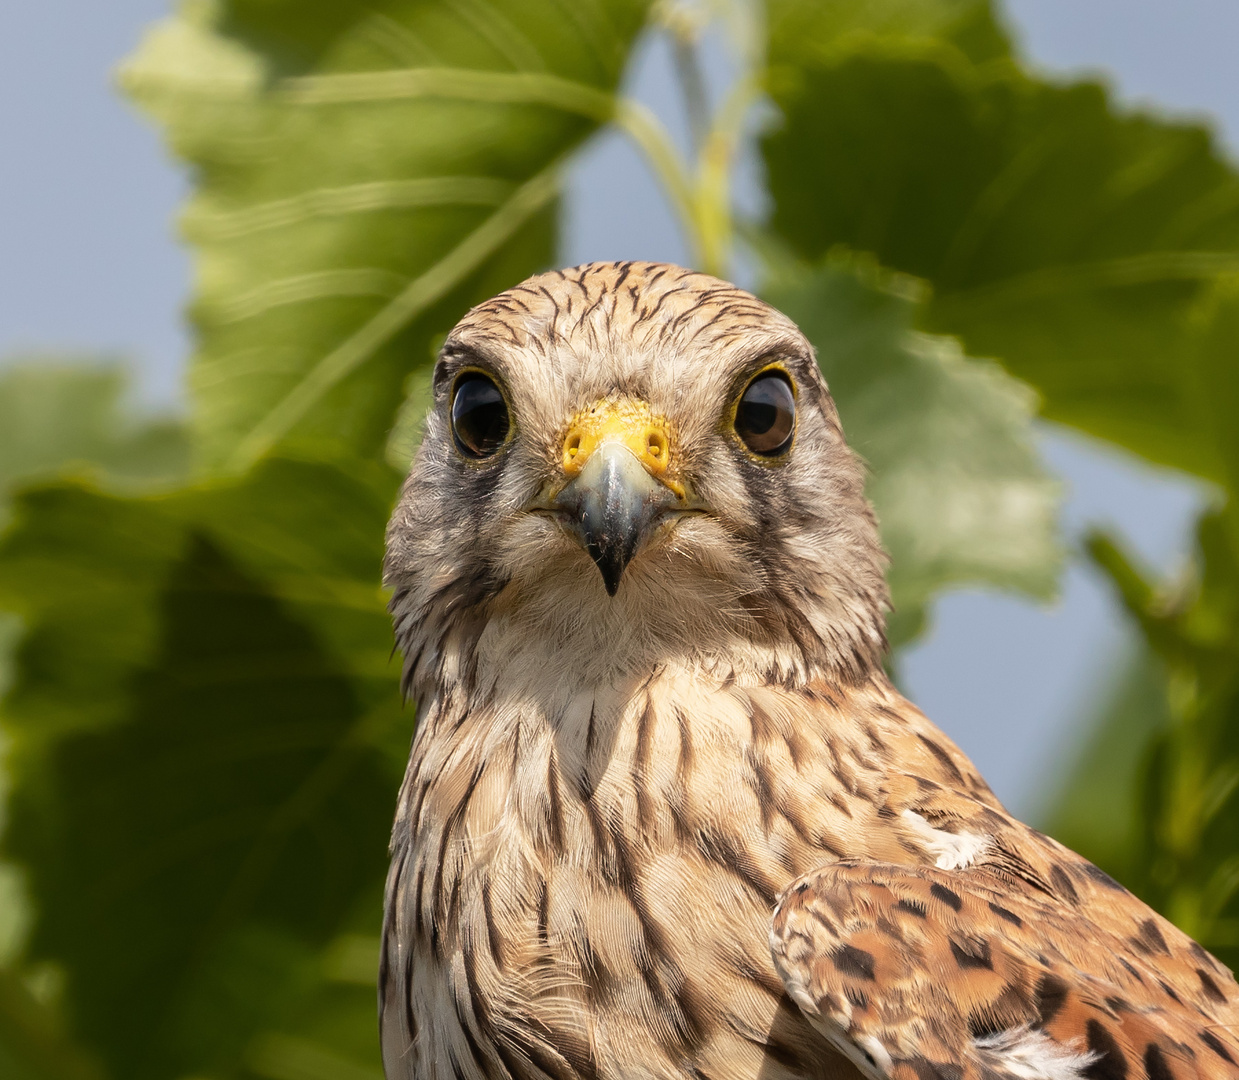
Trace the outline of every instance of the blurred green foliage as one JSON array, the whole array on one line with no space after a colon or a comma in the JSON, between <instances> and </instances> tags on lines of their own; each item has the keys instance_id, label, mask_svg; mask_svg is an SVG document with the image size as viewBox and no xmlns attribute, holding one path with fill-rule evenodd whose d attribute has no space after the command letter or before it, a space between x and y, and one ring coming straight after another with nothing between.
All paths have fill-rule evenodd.
<instances>
[{"instance_id":1,"label":"blurred green foliage","mask_svg":"<svg viewBox=\"0 0 1239 1080\"><path fill-rule=\"evenodd\" d=\"M122 72L125 89L155 118L196 179L182 225L197 255L190 413L184 426L126 411L115 369L21 365L0 377L0 490L14 491L0 557L0 669L6 788L0 870L0 1075L42 1080L362 1080L379 1077L374 994L385 843L414 717L402 708L378 573L384 524L417 433L434 346L467 306L554 262L558 197L566 164L593 132L612 124L636 140L665 186L700 265L725 275L739 235L762 272L762 292L798 320L815 343L852 441L865 457L892 567L894 641L911 640L937 592L967 582L1049 597L1061 571L1056 488L1034 449L1036 412L1215 483L1228 497L1238 479L1239 177L1202 128L1117 109L1101 85L1048 83L1023 65L986 0L779 0L692 5L638 0L194 0L154 28ZM1201 522L1199 568L1175 583L1148 582L1112 537L1090 545L1147 642L1060 804L1058 831L1232 961L1239 953L1239 556L1239 512L1228 498ZM672 37L699 140L686 159L653 116L617 89L635 46L648 33ZM727 192L734 159L763 95L779 115L760 140L772 204L769 222L734 221ZM712 17L730 31L742 71L717 111L701 104L694 50Z\"/></svg>"},{"instance_id":2,"label":"blurred green foliage","mask_svg":"<svg viewBox=\"0 0 1239 1080\"><path fill-rule=\"evenodd\" d=\"M90 474L116 488L166 487L185 479L189 468L189 440L181 422L175 418L144 416L126 397L127 372L119 363L84 357L26 356L12 358L0 372L0 525L8 521L8 493L16 483L72 469L81 474Z\"/></svg>"},{"instance_id":3,"label":"blurred green foliage","mask_svg":"<svg viewBox=\"0 0 1239 1080\"><path fill-rule=\"evenodd\" d=\"M1007 369L1041 390L1045 415L1121 445L1147 458L1221 481L1229 468L1198 423L1196 335L1185 327L1193 310L1219 279L1239 272L1239 175L1218 156L1205 130L1116 113L1098 85L1050 86L1031 78L1008 58L974 64L950 44L924 45L868 39L834 51L792 72L774 68L772 91L786 122L763 141L774 204L773 227L808 260L838 245L874 253L884 265L917 276L933 285L922 325L961 336L973 350L1001 358ZM1233 366L1233 341L1222 339L1217 362Z\"/></svg>"},{"instance_id":4,"label":"blurred green foliage","mask_svg":"<svg viewBox=\"0 0 1239 1080\"><path fill-rule=\"evenodd\" d=\"M849 441L870 467L867 494L875 506L891 561L888 575L895 607L887 627L894 647L908 641L922 630L926 605L938 590L964 582L982 582L1044 598L1054 594L1060 563L1054 516L1059 487L1043 470L1033 445L1031 421L1036 405L1035 393L993 364L965 358L956 340L913 330L924 301L914 281L893 277L843 254L806 269L767 258L766 298L795 319L816 346L820 363L845 422Z\"/></svg>"}]
</instances>

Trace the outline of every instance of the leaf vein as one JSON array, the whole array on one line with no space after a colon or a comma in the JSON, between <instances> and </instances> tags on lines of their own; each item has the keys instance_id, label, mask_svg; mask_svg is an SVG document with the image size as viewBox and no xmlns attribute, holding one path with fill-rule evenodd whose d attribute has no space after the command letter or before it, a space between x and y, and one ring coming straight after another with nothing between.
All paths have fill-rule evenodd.
<instances>
[{"instance_id":1,"label":"leaf vein","mask_svg":"<svg viewBox=\"0 0 1239 1080\"><path fill-rule=\"evenodd\" d=\"M610 120L615 110L615 95L583 83L547 74L524 72L500 72L447 68L412 68L400 70L296 77L284 80L277 95L286 104L298 106L317 106L385 102L418 99L451 99L503 105L543 105L603 122Z\"/></svg>"},{"instance_id":2,"label":"leaf vein","mask_svg":"<svg viewBox=\"0 0 1239 1080\"><path fill-rule=\"evenodd\" d=\"M242 472L271 448L324 394L369 358L374 352L418 315L457 284L557 193L561 156L516 190L509 200L435 264L416 278L395 298L324 358L242 438L229 460L229 468Z\"/></svg>"},{"instance_id":3,"label":"leaf vein","mask_svg":"<svg viewBox=\"0 0 1239 1080\"><path fill-rule=\"evenodd\" d=\"M266 202L239 210L220 210L200 205L186 218L184 229L191 239L201 241L236 239L261 231L291 226L316 218L334 217L385 210L456 206L498 206L512 192L511 182L483 176L437 176L395 181L375 181L330 188L319 188L290 197Z\"/></svg>"}]
</instances>

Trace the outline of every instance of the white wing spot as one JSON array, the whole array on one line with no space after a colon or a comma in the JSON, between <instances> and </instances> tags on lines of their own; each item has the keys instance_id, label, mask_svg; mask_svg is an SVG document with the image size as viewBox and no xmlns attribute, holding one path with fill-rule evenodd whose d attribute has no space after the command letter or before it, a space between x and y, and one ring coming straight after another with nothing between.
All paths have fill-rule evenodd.
<instances>
[{"instance_id":1,"label":"white wing spot","mask_svg":"<svg viewBox=\"0 0 1239 1080\"><path fill-rule=\"evenodd\" d=\"M936 829L921 815L907 808L901 815L902 820L915 834L935 860L936 867L945 870L963 869L971 865L985 853L991 842L990 837L968 832L953 833Z\"/></svg>"},{"instance_id":2,"label":"white wing spot","mask_svg":"<svg viewBox=\"0 0 1239 1080\"><path fill-rule=\"evenodd\" d=\"M974 1040L973 1045L978 1055L987 1066L1001 1074L1021 1080L1081 1080L1087 1067L1095 1062L1099 1056L1096 1052L1081 1052L1072 1045L1058 1042L1045 1033L1023 1026Z\"/></svg>"}]
</instances>

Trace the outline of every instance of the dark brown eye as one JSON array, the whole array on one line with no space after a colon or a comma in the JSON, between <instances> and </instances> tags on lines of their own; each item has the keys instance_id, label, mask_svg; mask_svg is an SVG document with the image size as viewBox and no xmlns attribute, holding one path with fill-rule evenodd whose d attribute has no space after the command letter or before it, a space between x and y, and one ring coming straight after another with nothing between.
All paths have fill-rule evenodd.
<instances>
[{"instance_id":1,"label":"dark brown eye","mask_svg":"<svg viewBox=\"0 0 1239 1080\"><path fill-rule=\"evenodd\" d=\"M471 372L462 376L456 384L451 405L451 426L456 443L461 452L470 457L482 458L494 454L505 442L510 424L507 406L501 391L490 378L480 373Z\"/></svg>"},{"instance_id":2,"label":"dark brown eye","mask_svg":"<svg viewBox=\"0 0 1239 1080\"><path fill-rule=\"evenodd\" d=\"M738 403L734 422L735 430L745 444L752 452L765 456L777 455L786 449L791 441L795 425L795 399L788 376L781 371L771 370L759 374L746 388Z\"/></svg>"}]
</instances>

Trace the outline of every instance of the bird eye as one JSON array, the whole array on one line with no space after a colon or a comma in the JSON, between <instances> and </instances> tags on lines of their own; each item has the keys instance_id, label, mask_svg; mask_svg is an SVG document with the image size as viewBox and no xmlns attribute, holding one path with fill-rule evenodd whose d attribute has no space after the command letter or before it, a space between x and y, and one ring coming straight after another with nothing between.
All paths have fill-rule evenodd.
<instances>
[{"instance_id":1,"label":"bird eye","mask_svg":"<svg viewBox=\"0 0 1239 1080\"><path fill-rule=\"evenodd\" d=\"M506 440L510 425L508 409L501 391L489 377L477 372L468 372L456 382L451 407L451 425L454 438L460 451L469 457L482 458L494 454Z\"/></svg>"},{"instance_id":2,"label":"bird eye","mask_svg":"<svg viewBox=\"0 0 1239 1080\"><path fill-rule=\"evenodd\" d=\"M773 456L785 450L789 445L794 431L796 403L789 378L783 371L769 370L759 374L745 389L737 405L734 423L735 430L748 449L763 456Z\"/></svg>"}]
</instances>

